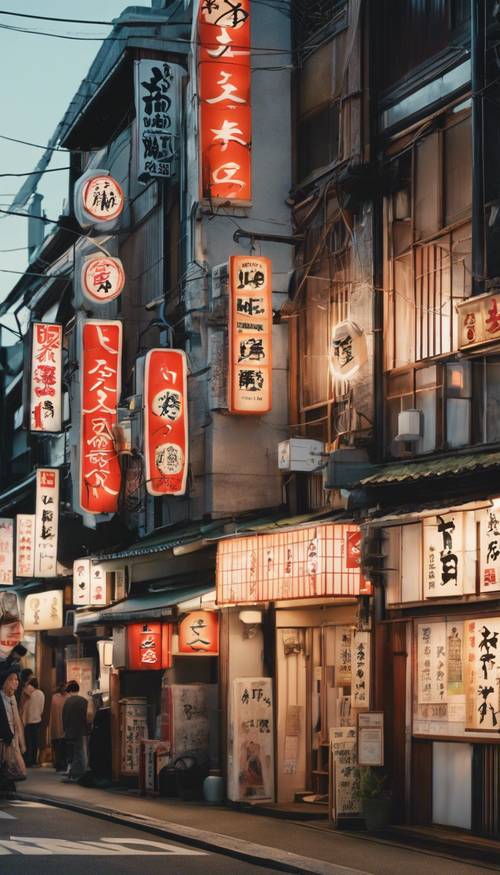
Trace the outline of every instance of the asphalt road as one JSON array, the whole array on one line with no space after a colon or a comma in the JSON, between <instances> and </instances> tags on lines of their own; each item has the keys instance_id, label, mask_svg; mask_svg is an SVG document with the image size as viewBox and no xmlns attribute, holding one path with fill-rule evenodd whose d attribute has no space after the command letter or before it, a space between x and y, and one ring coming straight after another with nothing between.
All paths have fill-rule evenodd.
<instances>
[{"instance_id":1,"label":"asphalt road","mask_svg":"<svg viewBox=\"0 0 500 875\"><path fill-rule=\"evenodd\" d=\"M84 815L32 802L0 801L0 875L70 875L125 875L210 875L263 875L274 870L258 866L225 856L164 840L155 835Z\"/></svg>"}]
</instances>

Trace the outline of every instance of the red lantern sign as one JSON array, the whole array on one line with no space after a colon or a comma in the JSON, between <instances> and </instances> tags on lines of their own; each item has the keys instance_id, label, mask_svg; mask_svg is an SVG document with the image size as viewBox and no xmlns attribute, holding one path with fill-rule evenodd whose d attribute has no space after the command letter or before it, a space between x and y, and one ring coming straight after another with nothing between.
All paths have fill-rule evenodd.
<instances>
[{"instance_id":1,"label":"red lantern sign","mask_svg":"<svg viewBox=\"0 0 500 875\"><path fill-rule=\"evenodd\" d=\"M144 399L145 454L146 468L146 488L150 495L184 495L186 486L188 459L188 429L187 368L186 357L183 351L167 349L153 349L147 354L145 364Z\"/></svg>"},{"instance_id":2,"label":"red lantern sign","mask_svg":"<svg viewBox=\"0 0 500 875\"><path fill-rule=\"evenodd\" d=\"M120 465L113 441L113 427L117 422L117 407L121 389L122 323L117 321L86 320L82 328L81 385L80 495L80 504L83 510L95 514L116 512L121 479Z\"/></svg>"},{"instance_id":3,"label":"red lantern sign","mask_svg":"<svg viewBox=\"0 0 500 875\"><path fill-rule=\"evenodd\" d=\"M84 260L81 273L82 283L82 289L86 297L94 302L105 303L117 298L122 292L125 282L125 274L121 260L113 257L97 257Z\"/></svg>"},{"instance_id":4,"label":"red lantern sign","mask_svg":"<svg viewBox=\"0 0 500 875\"><path fill-rule=\"evenodd\" d=\"M238 203L251 201L251 143L252 139L250 37L250 0L241 0L237 3L225 0L214 3L201 0L198 21L199 56L200 142L201 178L201 196L210 200L220 200Z\"/></svg>"},{"instance_id":5,"label":"red lantern sign","mask_svg":"<svg viewBox=\"0 0 500 875\"><path fill-rule=\"evenodd\" d=\"M60 432L62 419L62 351L63 339L62 324L34 322L32 326L31 379L29 423L30 430L36 432Z\"/></svg>"},{"instance_id":6,"label":"red lantern sign","mask_svg":"<svg viewBox=\"0 0 500 875\"><path fill-rule=\"evenodd\" d=\"M229 321L229 387L228 407L231 413L246 414L266 414L272 407L272 295L271 263L268 258L257 256L232 256L229 264L230 286Z\"/></svg>"},{"instance_id":7,"label":"red lantern sign","mask_svg":"<svg viewBox=\"0 0 500 875\"><path fill-rule=\"evenodd\" d=\"M178 633L178 653L184 655L218 655L218 614L213 611L195 611L187 614L179 624Z\"/></svg>"},{"instance_id":8,"label":"red lantern sign","mask_svg":"<svg viewBox=\"0 0 500 875\"><path fill-rule=\"evenodd\" d=\"M167 623L151 622L135 623L128 626L127 634L128 652L128 669L133 670L156 670L169 668L172 664L171 653L171 625Z\"/></svg>"}]
</instances>

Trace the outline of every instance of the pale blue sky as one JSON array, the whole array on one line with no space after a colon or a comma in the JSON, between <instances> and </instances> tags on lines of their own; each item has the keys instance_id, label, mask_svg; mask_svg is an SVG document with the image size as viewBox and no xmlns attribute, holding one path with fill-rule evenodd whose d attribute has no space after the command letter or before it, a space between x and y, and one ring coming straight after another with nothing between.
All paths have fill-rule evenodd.
<instances>
[{"instance_id":1,"label":"pale blue sky","mask_svg":"<svg viewBox=\"0 0 500 875\"><path fill-rule=\"evenodd\" d=\"M0 54L3 74L0 80L1 134L40 144L46 144L84 77L100 45L99 41L75 41L3 29L3 25L90 37L107 35L109 27L58 23L11 17L0 13ZM12 12L82 19L110 20L117 17L125 7L132 5L150 6L149 0L136 0L136 4L122 0L69 0L3 0L0 6ZM31 171L42 154L42 150L0 140L0 173ZM44 196L44 210L50 218L58 218L67 190L67 173L50 173L43 177L38 189ZM5 216L0 221L0 250L27 247L27 219ZM27 251L0 252L0 270L23 271L27 264ZM6 208L24 180L24 178L0 178L0 208ZM0 273L0 301L4 298L18 278L15 274ZM64 153L55 153L50 167L64 167L69 163Z\"/></svg>"}]
</instances>

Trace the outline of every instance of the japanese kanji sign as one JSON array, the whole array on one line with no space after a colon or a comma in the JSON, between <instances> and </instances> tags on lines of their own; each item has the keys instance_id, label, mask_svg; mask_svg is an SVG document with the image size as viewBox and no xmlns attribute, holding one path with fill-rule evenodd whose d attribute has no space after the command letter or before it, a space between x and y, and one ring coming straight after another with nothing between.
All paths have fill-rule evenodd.
<instances>
[{"instance_id":1,"label":"japanese kanji sign","mask_svg":"<svg viewBox=\"0 0 500 875\"><path fill-rule=\"evenodd\" d=\"M125 196L120 184L112 177L107 169L93 169L83 174L77 181L74 191L74 210L78 223L84 228L92 227L109 232L118 222L125 205Z\"/></svg>"},{"instance_id":2,"label":"japanese kanji sign","mask_svg":"<svg viewBox=\"0 0 500 875\"><path fill-rule=\"evenodd\" d=\"M200 0L198 22L198 41L199 45L198 66L199 73L198 90L200 105L200 134L201 196L206 199L248 203L251 199L251 151L252 145L250 34L250 0Z\"/></svg>"},{"instance_id":3,"label":"japanese kanji sign","mask_svg":"<svg viewBox=\"0 0 500 875\"><path fill-rule=\"evenodd\" d=\"M125 272L121 260L114 257L98 256L92 256L84 259L81 272L81 285L84 296L94 303L106 303L118 297L124 288L125 280Z\"/></svg>"},{"instance_id":4,"label":"japanese kanji sign","mask_svg":"<svg viewBox=\"0 0 500 875\"><path fill-rule=\"evenodd\" d=\"M494 506L482 512L480 520L480 591L484 593L500 591L500 512Z\"/></svg>"},{"instance_id":5,"label":"japanese kanji sign","mask_svg":"<svg viewBox=\"0 0 500 875\"><path fill-rule=\"evenodd\" d=\"M30 430L36 432L60 432L62 425L62 346L63 336L62 325L49 323L33 322L32 327L30 412L29 416Z\"/></svg>"},{"instance_id":6,"label":"japanese kanji sign","mask_svg":"<svg viewBox=\"0 0 500 875\"><path fill-rule=\"evenodd\" d=\"M463 594L464 560L464 533L463 514L458 512L452 514L448 513L425 519L423 527L424 561L424 598Z\"/></svg>"},{"instance_id":7,"label":"japanese kanji sign","mask_svg":"<svg viewBox=\"0 0 500 875\"><path fill-rule=\"evenodd\" d=\"M466 677L466 723L469 730L490 730L498 731L500 727L500 714L499 683L498 676L500 665L499 643L500 635L500 617L492 617L465 621Z\"/></svg>"},{"instance_id":8,"label":"japanese kanji sign","mask_svg":"<svg viewBox=\"0 0 500 875\"><path fill-rule=\"evenodd\" d=\"M91 562L91 558L82 558L74 561L73 568L73 602L75 606L85 606L90 605Z\"/></svg>"},{"instance_id":9,"label":"japanese kanji sign","mask_svg":"<svg viewBox=\"0 0 500 875\"><path fill-rule=\"evenodd\" d=\"M19 514L16 518L16 576L21 577L32 578L34 574L35 538L35 514Z\"/></svg>"},{"instance_id":10,"label":"japanese kanji sign","mask_svg":"<svg viewBox=\"0 0 500 875\"><path fill-rule=\"evenodd\" d=\"M274 797L274 758L273 695L272 678L240 678L233 680L231 701L232 755L229 759L230 766L228 776L228 797L234 801L247 801Z\"/></svg>"},{"instance_id":11,"label":"japanese kanji sign","mask_svg":"<svg viewBox=\"0 0 500 875\"><path fill-rule=\"evenodd\" d=\"M10 518L0 518L0 584L5 585L10 585L14 583L14 521Z\"/></svg>"},{"instance_id":12,"label":"japanese kanji sign","mask_svg":"<svg viewBox=\"0 0 500 875\"><path fill-rule=\"evenodd\" d=\"M229 343L228 407L231 413L246 414L265 414L272 408L272 284L270 260L262 257L234 256L230 258Z\"/></svg>"},{"instance_id":13,"label":"japanese kanji sign","mask_svg":"<svg viewBox=\"0 0 500 875\"><path fill-rule=\"evenodd\" d=\"M116 512L121 479L120 466L113 439L113 427L117 422L117 409L121 388L122 323L118 321L87 320L82 324L81 377L81 432L80 455L80 504L83 510L94 514Z\"/></svg>"},{"instance_id":14,"label":"japanese kanji sign","mask_svg":"<svg viewBox=\"0 0 500 875\"><path fill-rule=\"evenodd\" d=\"M188 423L187 368L186 357L183 351L167 349L153 349L148 352L145 363L144 398L144 422L145 434L144 449L146 469L146 488L150 495L183 495L186 487L188 460Z\"/></svg>"},{"instance_id":15,"label":"japanese kanji sign","mask_svg":"<svg viewBox=\"0 0 500 875\"><path fill-rule=\"evenodd\" d=\"M458 332L458 343L459 349L466 349L498 341L500 337L500 294L489 294L471 297L462 302L457 303L459 325Z\"/></svg>"},{"instance_id":16,"label":"japanese kanji sign","mask_svg":"<svg viewBox=\"0 0 500 875\"><path fill-rule=\"evenodd\" d=\"M217 604L234 604L302 598L341 597L372 593L371 584L363 578L359 565L349 567L347 534L360 530L354 524L338 525L328 524L323 526L310 527L284 532L228 539L219 542L217 557Z\"/></svg>"},{"instance_id":17,"label":"japanese kanji sign","mask_svg":"<svg viewBox=\"0 0 500 875\"><path fill-rule=\"evenodd\" d=\"M133 670L152 670L165 669L171 667L171 624L152 622L130 624L127 629L128 649L128 669Z\"/></svg>"},{"instance_id":18,"label":"japanese kanji sign","mask_svg":"<svg viewBox=\"0 0 500 875\"><path fill-rule=\"evenodd\" d=\"M370 633L365 631L356 631L352 638L352 654L351 659L352 683L351 692L353 708L370 708Z\"/></svg>"},{"instance_id":19,"label":"japanese kanji sign","mask_svg":"<svg viewBox=\"0 0 500 875\"><path fill-rule=\"evenodd\" d=\"M445 623L428 622L418 624L417 629L418 698L418 704L435 704L447 702L448 695L447 684L447 632Z\"/></svg>"},{"instance_id":20,"label":"japanese kanji sign","mask_svg":"<svg viewBox=\"0 0 500 875\"><path fill-rule=\"evenodd\" d=\"M353 378L368 359L366 337L363 331L353 321L345 321L338 324L333 331L331 363L334 375L338 378L347 380Z\"/></svg>"},{"instance_id":21,"label":"japanese kanji sign","mask_svg":"<svg viewBox=\"0 0 500 875\"><path fill-rule=\"evenodd\" d=\"M52 577L57 576L57 556L59 509L59 470L52 468L39 468L36 472L36 502L35 525L35 552L34 577Z\"/></svg>"},{"instance_id":22,"label":"japanese kanji sign","mask_svg":"<svg viewBox=\"0 0 500 875\"><path fill-rule=\"evenodd\" d=\"M180 621L178 632L178 653L182 655L218 655L218 614L213 611L195 611L189 613Z\"/></svg>"},{"instance_id":23,"label":"japanese kanji sign","mask_svg":"<svg viewBox=\"0 0 500 875\"><path fill-rule=\"evenodd\" d=\"M27 595L24 606L24 627L26 631L40 631L44 630L57 629L63 627L63 594L62 590L53 590Z\"/></svg>"},{"instance_id":24,"label":"japanese kanji sign","mask_svg":"<svg viewBox=\"0 0 500 875\"><path fill-rule=\"evenodd\" d=\"M138 179L143 182L156 177L166 179L176 176L178 172L179 150L179 98L182 70L180 66L162 61L147 59L135 60L135 94L138 149Z\"/></svg>"}]
</instances>

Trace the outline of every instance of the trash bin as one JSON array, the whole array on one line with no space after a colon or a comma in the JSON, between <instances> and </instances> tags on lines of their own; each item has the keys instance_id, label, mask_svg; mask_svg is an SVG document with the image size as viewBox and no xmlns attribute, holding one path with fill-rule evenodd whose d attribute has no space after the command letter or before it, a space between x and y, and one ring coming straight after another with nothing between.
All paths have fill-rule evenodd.
<instances>
[{"instance_id":1,"label":"trash bin","mask_svg":"<svg viewBox=\"0 0 500 875\"><path fill-rule=\"evenodd\" d=\"M189 801L203 798L203 783L209 772L209 765L208 760L199 763L194 755L186 754L175 761L174 767L176 783L177 795L185 801Z\"/></svg>"}]
</instances>

